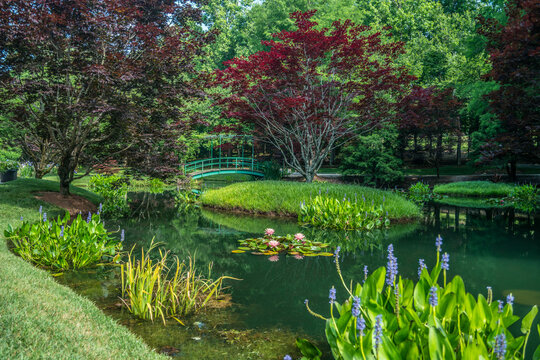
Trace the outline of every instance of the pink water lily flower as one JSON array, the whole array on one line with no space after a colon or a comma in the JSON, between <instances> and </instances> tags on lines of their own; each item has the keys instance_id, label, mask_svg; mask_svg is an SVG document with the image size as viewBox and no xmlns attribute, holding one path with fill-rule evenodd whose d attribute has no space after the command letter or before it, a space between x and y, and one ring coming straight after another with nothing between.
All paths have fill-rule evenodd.
<instances>
[{"instance_id":1,"label":"pink water lily flower","mask_svg":"<svg viewBox=\"0 0 540 360\"><path fill-rule=\"evenodd\" d=\"M271 228L267 228L266 230L265 228L265 235L272 236L275 232L275 230Z\"/></svg>"},{"instance_id":2,"label":"pink water lily flower","mask_svg":"<svg viewBox=\"0 0 540 360\"><path fill-rule=\"evenodd\" d=\"M268 244L270 247L275 248L279 246L280 244L280 242L275 240L272 240L268 242Z\"/></svg>"},{"instance_id":3,"label":"pink water lily flower","mask_svg":"<svg viewBox=\"0 0 540 360\"><path fill-rule=\"evenodd\" d=\"M296 234L295 235L295 239L299 241L303 240L305 237L302 233L298 233Z\"/></svg>"}]
</instances>

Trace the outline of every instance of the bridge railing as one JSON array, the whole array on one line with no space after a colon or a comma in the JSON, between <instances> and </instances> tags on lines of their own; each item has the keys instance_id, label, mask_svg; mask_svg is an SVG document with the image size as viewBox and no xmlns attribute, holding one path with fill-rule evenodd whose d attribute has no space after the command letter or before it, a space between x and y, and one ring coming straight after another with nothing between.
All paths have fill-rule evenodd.
<instances>
[{"instance_id":1,"label":"bridge railing","mask_svg":"<svg viewBox=\"0 0 540 360\"><path fill-rule=\"evenodd\" d=\"M254 158L236 157L223 157L221 158L212 158L193 161L185 164L184 169L185 174L196 172L202 172L207 170L226 169L248 169L253 171L264 172L264 166L262 162Z\"/></svg>"}]
</instances>

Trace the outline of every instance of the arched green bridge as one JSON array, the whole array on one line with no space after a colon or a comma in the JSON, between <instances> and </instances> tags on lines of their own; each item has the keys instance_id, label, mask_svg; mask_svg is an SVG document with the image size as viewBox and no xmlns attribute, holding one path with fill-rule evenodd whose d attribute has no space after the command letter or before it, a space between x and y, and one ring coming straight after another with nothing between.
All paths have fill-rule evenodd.
<instances>
[{"instance_id":1,"label":"arched green bridge","mask_svg":"<svg viewBox=\"0 0 540 360\"><path fill-rule=\"evenodd\" d=\"M221 157L219 158L213 158L198 160L186 163L184 166L184 173L195 179L222 174L244 174L261 177L264 177L264 167L263 162L254 158L236 157Z\"/></svg>"}]
</instances>

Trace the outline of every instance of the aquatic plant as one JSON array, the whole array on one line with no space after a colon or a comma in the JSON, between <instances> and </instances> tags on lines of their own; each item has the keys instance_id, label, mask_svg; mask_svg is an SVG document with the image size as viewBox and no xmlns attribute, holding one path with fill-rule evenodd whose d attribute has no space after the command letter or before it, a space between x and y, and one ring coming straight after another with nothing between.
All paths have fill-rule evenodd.
<instances>
[{"instance_id":1,"label":"aquatic plant","mask_svg":"<svg viewBox=\"0 0 540 360\"><path fill-rule=\"evenodd\" d=\"M523 184L525 185L515 186L509 196L508 200L512 202L513 206L518 210L522 211L526 213L534 213L539 206L540 203L538 199L540 195L540 190L535 186L531 184Z\"/></svg>"},{"instance_id":2,"label":"aquatic plant","mask_svg":"<svg viewBox=\"0 0 540 360\"><path fill-rule=\"evenodd\" d=\"M242 253L246 251L250 251L255 254L273 256L285 251L288 255L314 256L332 256L332 253L323 251L330 246L329 244L317 241L312 241L305 238L304 234L298 233L294 235L289 234L285 236L274 236L274 229L266 229L264 237L256 238L251 238L239 240L239 246L237 250L233 250L233 253Z\"/></svg>"},{"instance_id":3,"label":"aquatic plant","mask_svg":"<svg viewBox=\"0 0 540 360\"><path fill-rule=\"evenodd\" d=\"M104 200L102 210L102 214L108 217L115 218L123 217L128 214L130 210L127 197L128 189L128 179L119 175L112 175L106 176L97 174L91 177L89 181L89 188L96 193L103 197Z\"/></svg>"},{"instance_id":4,"label":"aquatic plant","mask_svg":"<svg viewBox=\"0 0 540 360\"><path fill-rule=\"evenodd\" d=\"M343 279L337 261L336 267L349 298L342 303L335 301L336 289L331 290L330 317L326 318L312 311L306 299L306 307L311 314L326 321L326 337L335 359L524 359L530 357L526 349L532 325L538 311L536 305L522 318L520 328L522 335L514 337L509 327L520 319L513 312L513 295L508 295L505 306L502 301L493 302L489 290L487 299L480 293L476 298L466 291L462 278L456 275L449 283L439 284L439 274L449 270L449 257L446 252L439 260L441 240L437 240L437 261L431 272L427 270L423 260L419 261L419 281L414 281L400 277L390 284L384 282L388 272L392 273L395 261L392 246L389 250L389 269L381 267L368 276L364 283L349 288ZM540 345L533 354L533 359L540 359Z\"/></svg>"},{"instance_id":5,"label":"aquatic plant","mask_svg":"<svg viewBox=\"0 0 540 360\"><path fill-rule=\"evenodd\" d=\"M42 267L58 270L78 269L104 261L118 261L122 247L121 243L107 232L98 214L90 215L85 220L80 213L72 222L68 212L64 217L47 220L47 214L40 210L41 216L40 222L34 223L24 222L15 229L10 224L4 234L12 250L24 259Z\"/></svg>"},{"instance_id":6,"label":"aquatic plant","mask_svg":"<svg viewBox=\"0 0 540 360\"><path fill-rule=\"evenodd\" d=\"M366 198L358 199L356 195L354 201L344 196L342 200L326 195L318 195L313 198L301 203L298 218L299 223L305 225L310 225L315 227L345 230L354 230L358 229L369 230L389 226L390 222L388 215L384 208L384 202L380 205L376 205L372 200L371 204L364 199Z\"/></svg>"},{"instance_id":7,"label":"aquatic plant","mask_svg":"<svg viewBox=\"0 0 540 360\"><path fill-rule=\"evenodd\" d=\"M422 182L418 182L413 184L408 188L406 193L406 197L417 204L422 205L425 203L430 201L434 196L434 195L429 186L429 185Z\"/></svg>"},{"instance_id":8,"label":"aquatic plant","mask_svg":"<svg viewBox=\"0 0 540 360\"><path fill-rule=\"evenodd\" d=\"M122 300L129 311L137 317L153 321L160 317L165 325L167 319L171 318L184 325L180 318L198 311L204 307L212 300L217 301L222 297L222 284L225 279L239 280L226 276L221 276L215 280L211 279L212 263L208 267L208 275L204 276L197 271L194 258L189 257L186 263L175 256L169 263L169 251L163 251L159 248L159 258L154 261L151 257L151 253L160 244L152 242L148 250L141 249L141 257L137 259L133 253L135 246L129 251L127 262L121 264Z\"/></svg>"}]
</instances>

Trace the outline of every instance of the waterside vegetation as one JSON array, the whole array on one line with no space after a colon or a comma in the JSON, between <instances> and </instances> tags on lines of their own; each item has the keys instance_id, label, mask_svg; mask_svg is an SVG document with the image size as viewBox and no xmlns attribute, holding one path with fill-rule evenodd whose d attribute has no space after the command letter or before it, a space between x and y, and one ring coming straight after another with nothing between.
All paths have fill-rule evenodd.
<instances>
[{"instance_id":1,"label":"waterside vegetation","mask_svg":"<svg viewBox=\"0 0 540 360\"><path fill-rule=\"evenodd\" d=\"M328 197L339 199L356 197L360 199L365 198L365 203L380 207L384 202L385 216L387 210L389 219L402 221L420 217L420 209L415 204L392 192L361 186L324 183L304 183L280 181L259 181L233 184L219 189L209 190L203 193L200 198L202 205L212 207L230 210L238 210L253 213L296 217L300 214L301 204L309 202L310 198L315 198L320 191Z\"/></svg>"}]
</instances>

